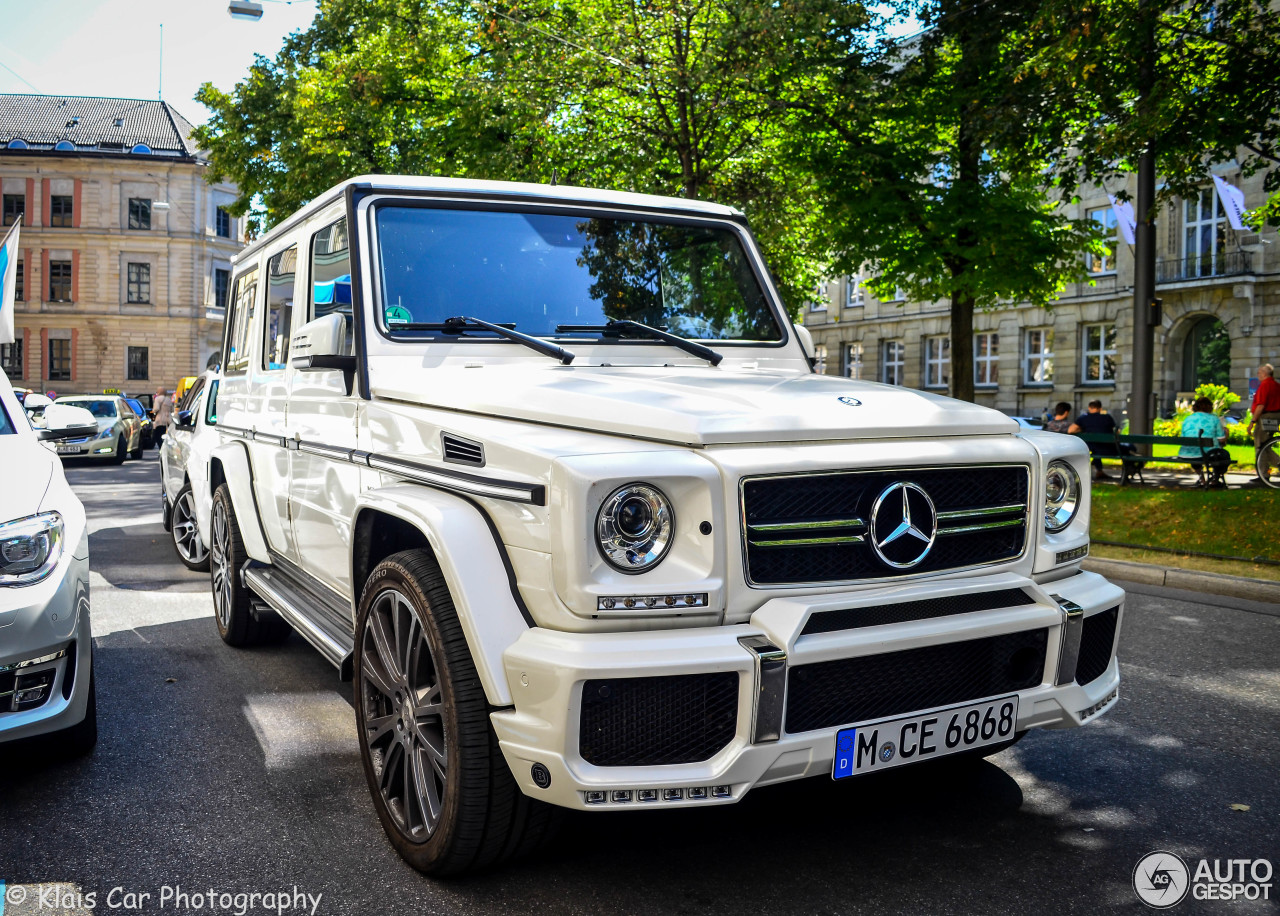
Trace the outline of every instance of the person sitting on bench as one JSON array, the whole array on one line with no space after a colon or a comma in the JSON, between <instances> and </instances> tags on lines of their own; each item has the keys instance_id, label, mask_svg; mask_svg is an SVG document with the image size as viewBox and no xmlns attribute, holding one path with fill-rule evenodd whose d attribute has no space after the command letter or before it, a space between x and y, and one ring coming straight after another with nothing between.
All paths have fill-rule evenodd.
<instances>
[{"instance_id":1,"label":"person sitting on bench","mask_svg":"<svg viewBox=\"0 0 1280 916\"><path fill-rule=\"evenodd\" d=\"M1117 429L1116 421L1108 414L1102 412L1102 401L1095 399L1088 403L1086 413L1079 416L1068 429L1069 433L1088 433L1114 435ZM1105 474L1100 456L1119 457L1114 441L1105 443L1089 443L1090 452L1094 457L1092 463L1095 479L1109 479L1111 475Z\"/></svg>"},{"instance_id":2,"label":"person sitting on bench","mask_svg":"<svg viewBox=\"0 0 1280 916\"><path fill-rule=\"evenodd\" d=\"M1220 447L1224 446L1227 438L1227 433L1221 419L1214 413L1211 398L1199 397L1192 405L1193 413L1183 421L1179 435L1184 438L1203 438L1212 440L1215 446ZM1222 462L1210 460L1197 463L1194 459L1210 459L1210 449L1191 445L1182 445L1176 455L1180 458L1192 459L1191 468L1196 471L1201 485L1206 486L1218 483L1226 466L1218 467ZM1206 480L1204 472L1205 464L1209 464L1212 480Z\"/></svg>"}]
</instances>

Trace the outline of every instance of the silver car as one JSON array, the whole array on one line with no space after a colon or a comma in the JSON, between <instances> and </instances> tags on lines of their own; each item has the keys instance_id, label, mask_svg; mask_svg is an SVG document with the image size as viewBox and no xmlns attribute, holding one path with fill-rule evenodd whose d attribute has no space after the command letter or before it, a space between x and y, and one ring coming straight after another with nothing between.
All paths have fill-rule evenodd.
<instances>
[{"instance_id":1,"label":"silver car","mask_svg":"<svg viewBox=\"0 0 1280 916\"><path fill-rule=\"evenodd\" d=\"M97 423L87 411L52 405L45 412L46 429L33 430L6 377L0 374L0 468L4 468L5 485L0 487L0 742L57 732L65 752L85 753L97 742L96 706L92 672L88 542L85 510L65 479L60 460L41 442L91 434Z\"/></svg>"},{"instance_id":2,"label":"silver car","mask_svg":"<svg viewBox=\"0 0 1280 916\"><path fill-rule=\"evenodd\" d=\"M209 552L199 533L197 500L209 500L208 475L209 452L221 442L215 433L216 415L216 397L219 381L216 373L206 372L194 384L174 411L160 450L164 526L170 531L176 552L181 562L191 570L206 571L209 567ZM204 513L208 517L207 506Z\"/></svg>"},{"instance_id":3,"label":"silver car","mask_svg":"<svg viewBox=\"0 0 1280 916\"><path fill-rule=\"evenodd\" d=\"M65 404L89 410L97 420L99 432L94 436L60 442L56 449L59 455L74 457L79 456L110 460L117 464L122 463L127 457L142 458L142 421L121 397L114 395L89 396L79 395L58 398L55 404Z\"/></svg>"}]
</instances>

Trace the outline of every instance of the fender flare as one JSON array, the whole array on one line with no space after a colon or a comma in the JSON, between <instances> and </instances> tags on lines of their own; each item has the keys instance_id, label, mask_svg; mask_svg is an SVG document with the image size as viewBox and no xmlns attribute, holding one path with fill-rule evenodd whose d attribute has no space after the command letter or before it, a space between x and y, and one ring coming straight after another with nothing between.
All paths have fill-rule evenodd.
<instances>
[{"instance_id":1,"label":"fender flare","mask_svg":"<svg viewBox=\"0 0 1280 916\"><path fill-rule=\"evenodd\" d=\"M210 459L211 473L214 465L221 465L223 479L228 485L245 550L248 556L263 563L271 562L253 490L252 472L246 448L243 443L234 441L224 443L213 450ZM252 517L252 524L245 524Z\"/></svg>"},{"instance_id":2,"label":"fender flare","mask_svg":"<svg viewBox=\"0 0 1280 916\"><path fill-rule=\"evenodd\" d=\"M503 652L531 627L517 598L508 564L496 533L482 509L470 500L449 493L412 485L394 485L363 492L357 503L351 529L356 532L361 512L372 510L393 516L415 527L424 535L443 573L488 702L497 708L515 705L503 662Z\"/></svg>"}]
</instances>

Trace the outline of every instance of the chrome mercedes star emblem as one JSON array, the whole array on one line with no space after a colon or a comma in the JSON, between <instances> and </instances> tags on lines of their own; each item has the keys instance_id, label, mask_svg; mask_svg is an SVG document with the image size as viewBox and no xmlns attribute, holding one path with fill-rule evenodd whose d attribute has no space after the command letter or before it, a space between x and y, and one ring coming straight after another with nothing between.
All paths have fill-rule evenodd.
<instances>
[{"instance_id":1,"label":"chrome mercedes star emblem","mask_svg":"<svg viewBox=\"0 0 1280 916\"><path fill-rule=\"evenodd\" d=\"M872 545L878 557L889 566L899 569L911 568L922 562L931 550L936 537L936 512L931 499L919 485L908 482L896 482L885 488L876 499L872 507L870 533Z\"/></svg>"}]
</instances>

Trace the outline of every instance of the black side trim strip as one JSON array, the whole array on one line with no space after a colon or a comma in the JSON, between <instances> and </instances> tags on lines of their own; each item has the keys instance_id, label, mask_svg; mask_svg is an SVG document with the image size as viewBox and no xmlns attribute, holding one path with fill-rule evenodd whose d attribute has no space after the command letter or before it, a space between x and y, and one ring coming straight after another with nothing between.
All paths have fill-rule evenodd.
<instances>
[{"instance_id":1,"label":"black side trim strip","mask_svg":"<svg viewBox=\"0 0 1280 916\"><path fill-rule=\"evenodd\" d=\"M810 615L799 635L808 635L920 620L1035 604L1035 600L1019 587L988 592L953 595L880 605L816 612Z\"/></svg>"},{"instance_id":2,"label":"black side trim strip","mask_svg":"<svg viewBox=\"0 0 1280 916\"><path fill-rule=\"evenodd\" d=\"M537 627L536 622L529 611L519 590L515 573L504 543L494 522L484 507L474 500L464 494L456 494L475 508L484 520L490 531L506 572L510 591L519 611L530 628Z\"/></svg>"}]
</instances>

